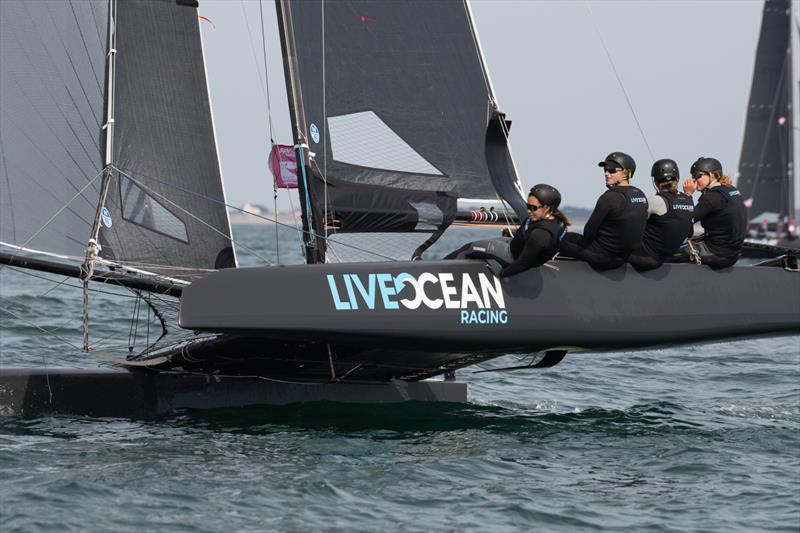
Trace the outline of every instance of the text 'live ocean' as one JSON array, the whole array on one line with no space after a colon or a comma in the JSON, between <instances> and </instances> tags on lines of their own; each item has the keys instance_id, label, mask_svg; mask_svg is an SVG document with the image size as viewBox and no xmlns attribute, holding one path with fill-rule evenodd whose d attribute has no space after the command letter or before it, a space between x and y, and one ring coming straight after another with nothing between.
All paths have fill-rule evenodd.
<instances>
[{"instance_id":1,"label":"text 'live ocean'","mask_svg":"<svg viewBox=\"0 0 800 533\"><path fill-rule=\"evenodd\" d=\"M422 306L434 310L441 309L459 309L461 323L507 323L504 297L499 280L481 273L477 275L477 283L468 272L461 274L443 273L435 274L427 272L415 276L408 273L402 273L395 275L387 273L372 273L362 277L356 274L326 275L334 305L337 310L379 309L396 310L403 308L415 310ZM407 292L401 300L400 295L407 288L411 288Z\"/></svg>"}]
</instances>

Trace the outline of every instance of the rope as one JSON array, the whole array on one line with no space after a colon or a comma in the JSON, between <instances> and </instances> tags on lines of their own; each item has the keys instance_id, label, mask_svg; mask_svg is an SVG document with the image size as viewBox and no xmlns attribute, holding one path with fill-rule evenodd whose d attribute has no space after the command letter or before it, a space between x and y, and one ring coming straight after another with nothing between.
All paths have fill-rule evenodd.
<instances>
[{"instance_id":1,"label":"rope","mask_svg":"<svg viewBox=\"0 0 800 533\"><path fill-rule=\"evenodd\" d=\"M640 134L651 158L655 159L653 152L648 142L637 115L614 62L597 23L594 17L589 0L585 0L585 4L589 13L590 18L617 80L633 117Z\"/></svg>"}]
</instances>

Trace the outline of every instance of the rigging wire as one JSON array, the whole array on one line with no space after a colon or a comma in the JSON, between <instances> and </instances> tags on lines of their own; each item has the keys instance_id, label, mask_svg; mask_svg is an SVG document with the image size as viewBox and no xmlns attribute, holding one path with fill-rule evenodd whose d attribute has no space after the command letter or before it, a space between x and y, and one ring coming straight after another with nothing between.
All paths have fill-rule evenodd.
<instances>
[{"instance_id":1,"label":"rigging wire","mask_svg":"<svg viewBox=\"0 0 800 533\"><path fill-rule=\"evenodd\" d=\"M63 343L68 345L79 352L83 349L62 337L50 331L15 313L6 307L2 307L0 310L8 314L18 320L30 326L35 328L48 335L49 335Z\"/></svg>"},{"instance_id":2,"label":"rigging wire","mask_svg":"<svg viewBox=\"0 0 800 533\"><path fill-rule=\"evenodd\" d=\"M55 283L55 281L48 277L36 274L26 268L14 266L9 266L9 269L15 271L46 281ZM121 297L126 297L133 298L133 296L124 293L120 293L105 291L98 289L90 289L90 291L95 292L99 294L103 294ZM65 283L66 280L59 283L57 285L78 289L83 288L79 285L76 285ZM76 278L67 278L71 280Z\"/></svg>"},{"instance_id":3,"label":"rigging wire","mask_svg":"<svg viewBox=\"0 0 800 533\"><path fill-rule=\"evenodd\" d=\"M128 347L129 353L132 353L134 348L135 342L138 332L139 315L140 309L141 299L138 294L134 303L130 324L128 342Z\"/></svg>"},{"instance_id":4,"label":"rigging wire","mask_svg":"<svg viewBox=\"0 0 800 533\"><path fill-rule=\"evenodd\" d=\"M263 10L263 0L259 0L259 5L262 41L262 54L264 66L264 71L266 88L267 108L270 142L270 156L275 148L275 136L273 127L269 87L269 81L265 32ZM277 181L277 177L273 175L273 199L275 216L277 217L277 200L278 196ZM279 238L278 227L276 224L275 229L275 237L276 255L277 263L280 264L280 243Z\"/></svg>"},{"instance_id":5,"label":"rigging wire","mask_svg":"<svg viewBox=\"0 0 800 533\"><path fill-rule=\"evenodd\" d=\"M589 16L592 23L610 64L630 110L640 134L651 158L655 159L654 154L648 142L645 134L623 82L604 39L601 31L595 19L589 0L585 0L585 4L589 13Z\"/></svg>"},{"instance_id":6,"label":"rigging wire","mask_svg":"<svg viewBox=\"0 0 800 533\"><path fill-rule=\"evenodd\" d=\"M65 204L53 214L49 220L42 226L29 238L21 245L19 247L20 250L24 249L62 213L75 199L82 195L82 194L99 176L103 175L105 169L103 169L90 180ZM0 271L8 265L4 264L0 264ZM13 254L12 259L17 256L17 254Z\"/></svg>"},{"instance_id":7,"label":"rigging wire","mask_svg":"<svg viewBox=\"0 0 800 533\"><path fill-rule=\"evenodd\" d=\"M192 218L206 226L214 232L224 237L233 241L232 237L221 231L184 208L146 185L131 175L119 169L115 169L121 174L125 176L132 181L152 194L162 199ZM259 254L254 250L240 243L235 243L240 247L248 251L271 266L273 263Z\"/></svg>"},{"instance_id":8,"label":"rigging wire","mask_svg":"<svg viewBox=\"0 0 800 533\"><path fill-rule=\"evenodd\" d=\"M295 230L301 233L304 231L301 228L295 227L277 220L277 217L270 218L227 203L225 201L209 197L201 193L173 184L164 181L156 177L140 173L139 177L151 180L160 184L213 203L219 204L238 212L246 214L255 218L277 224L287 228ZM377 257L386 257L379 254L359 247L355 245L340 243L338 244L360 251L375 255ZM131 177L124 171L129 170L115 167L116 170L126 176ZM309 229L308 233L315 237L323 237L323 235L318 234ZM238 241L232 241L239 247L244 246ZM319 167L314 160L314 164L318 170ZM140 184L142 181L133 180ZM242 247L247 251L248 247ZM165 267L159 266L159 268L167 268ZM269 265L273 263L268 261Z\"/></svg>"}]
</instances>

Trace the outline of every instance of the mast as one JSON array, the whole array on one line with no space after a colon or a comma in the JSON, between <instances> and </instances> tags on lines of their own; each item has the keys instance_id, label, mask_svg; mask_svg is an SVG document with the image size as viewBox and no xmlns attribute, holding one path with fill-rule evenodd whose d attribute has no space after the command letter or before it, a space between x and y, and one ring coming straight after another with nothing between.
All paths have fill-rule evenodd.
<instances>
[{"instance_id":1,"label":"mast","mask_svg":"<svg viewBox=\"0 0 800 533\"><path fill-rule=\"evenodd\" d=\"M295 150L301 177L297 184L300 198L304 248L306 262L310 264L324 262L325 252L325 243L321 237L323 229L318 218L313 216L312 192L309 183L309 177L313 175L310 166L312 156L308 144L307 126L297 63L296 47L291 19L291 8L289 0L276 0L276 10L282 50L284 70L290 115L294 128Z\"/></svg>"},{"instance_id":2,"label":"mast","mask_svg":"<svg viewBox=\"0 0 800 533\"><path fill-rule=\"evenodd\" d=\"M107 54L105 95L106 103L105 122L103 128L105 132L104 140L105 146L104 166L100 194L91 232L90 238L87 244L85 260L81 268L81 273L83 296L83 352L89 352L89 284L94 272L94 264L98 256L99 250L98 242L101 219L109 213L105 207L105 203L111 179L113 154L114 124L114 80L116 52L116 0L109 0L108 13Z\"/></svg>"}]
</instances>

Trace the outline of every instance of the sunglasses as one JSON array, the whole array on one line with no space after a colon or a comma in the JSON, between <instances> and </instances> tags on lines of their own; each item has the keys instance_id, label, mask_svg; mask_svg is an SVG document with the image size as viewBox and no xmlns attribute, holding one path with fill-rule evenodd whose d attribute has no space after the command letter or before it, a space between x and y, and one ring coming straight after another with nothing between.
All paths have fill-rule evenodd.
<instances>
[{"instance_id":1,"label":"sunglasses","mask_svg":"<svg viewBox=\"0 0 800 533\"><path fill-rule=\"evenodd\" d=\"M614 174L622 170L624 170L620 167L607 166L605 167L604 168L604 173Z\"/></svg>"},{"instance_id":2,"label":"sunglasses","mask_svg":"<svg viewBox=\"0 0 800 533\"><path fill-rule=\"evenodd\" d=\"M706 176L710 175L706 172L698 172L692 175L693 179L697 180L704 176Z\"/></svg>"},{"instance_id":3,"label":"sunglasses","mask_svg":"<svg viewBox=\"0 0 800 533\"><path fill-rule=\"evenodd\" d=\"M542 205L535 205L528 203L527 204L527 209L534 212L537 211L542 208L546 206Z\"/></svg>"}]
</instances>

